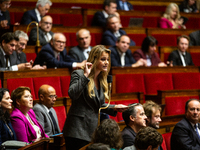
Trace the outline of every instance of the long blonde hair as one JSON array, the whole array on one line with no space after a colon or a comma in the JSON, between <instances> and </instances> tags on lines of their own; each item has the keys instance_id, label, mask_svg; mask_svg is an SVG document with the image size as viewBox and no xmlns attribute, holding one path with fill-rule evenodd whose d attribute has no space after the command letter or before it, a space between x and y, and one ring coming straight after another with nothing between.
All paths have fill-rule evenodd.
<instances>
[{"instance_id":1,"label":"long blonde hair","mask_svg":"<svg viewBox=\"0 0 200 150\"><path fill-rule=\"evenodd\" d=\"M89 62L93 64L91 71L88 77L90 80L88 84L88 93L90 97L94 97L95 96L94 87L94 78L96 70L97 64L98 66L98 61L99 61L101 56L103 52L105 52L109 54L109 58L110 58L111 51L104 46L102 45L96 45L95 48L94 46L90 52L89 57L87 60L87 62ZM98 76L99 82L100 82L100 86L102 86L104 90L104 95L107 100L109 98L108 93L108 89L107 76L110 70L111 62L110 64L110 59L109 59L109 63L108 67L107 72L100 72Z\"/></svg>"},{"instance_id":2,"label":"long blonde hair","mask_svg":"<svg viewBox=\"0 0 200 150\"><path fill-rule=\"evenodd\" d=\"M177 15L175 19L175 20L180 18L180 13L178 5L175 3L170 3L167 7L165 13L163 15L164 18L170 19L170 17L172 10L173 7L176 7L177 11Z\"/></svg>"}]
</instances>

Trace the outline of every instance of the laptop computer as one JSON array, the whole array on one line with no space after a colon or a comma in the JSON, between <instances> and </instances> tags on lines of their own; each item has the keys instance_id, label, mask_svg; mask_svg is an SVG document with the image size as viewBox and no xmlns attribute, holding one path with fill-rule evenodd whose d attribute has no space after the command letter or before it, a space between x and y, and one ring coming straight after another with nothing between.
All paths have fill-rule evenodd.
<instances>
[{"instance_id":1,"label":"laptop computer","mask_svg":"<svg viewBox=\"0 0 200 150\"><path fill-rule=\"evenodd\" d=\"M144 18L130 18L129 23L129 27L142 27L143 25Z\"/></svg>"}]
</instances>

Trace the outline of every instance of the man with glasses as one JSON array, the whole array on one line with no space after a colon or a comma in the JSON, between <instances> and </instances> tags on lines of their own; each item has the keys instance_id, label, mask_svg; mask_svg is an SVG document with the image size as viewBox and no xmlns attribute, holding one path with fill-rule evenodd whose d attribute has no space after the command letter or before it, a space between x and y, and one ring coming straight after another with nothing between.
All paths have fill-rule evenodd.
<instances>
[{"instance_id":1,"label":"man with glasses","mask_svg":"<svg viewBox=\"0 0 200 150\"><path fill-rule=\"evenodd\" d=\"M8 27L10 24L10 17L8 9L11 5L11 0L0 0L0 29L3 28L8 28Z\"/></svg>"},{"instance_id":2,"label":"man with glasses","mask_svg":"<svg viewBox=\"0 0 200 150\"><path fill-rule=\"evenodd\" d=\"M135 141L135 139L136 135L141 128L146 127L146 121L147 117L146 116L142 105L138 103L134 103L136 104L130 104L128 109L123 112L122 115L125 122L126 126L123 130L122 132L122 136L124 143L122 148L128 147L134 145Z\"/></svg>"},{"instance_id":3,"label":"man with glasses","mask_svg":"<svg viewBox=\"0 0 200 150\"><path fill-rule=\"evenodd\" d=\"M51 39L53 35L53 34L52 30L51 32L52 26L53 21L51 16L47 15L48 16L44 16L39 24L39 37L40 45L43 46L50 42ZM37 37L37 27L34 27L31 31L29 37L28 45L36 45Z\"/></svg>"},{"instance_id":4,"label":"man with glasses","mask_svg":"<svg viewBox=\"0 0 200 150\"><path fill-rule=\"evenodd\" d=\"M44 46L43 46L41 50L38 54L35 60L34 65L40 64L40 66L46 65L48 69L49 68L74 68L72 69L80 68L85 65L86 61L87 60L85 60L80 63L76 62L74 59L67 55L67 52L65 47L66 45L66 37L61 33L55 33L52 38L52 39L49 44L47 44Z\"/></svg>"},{"instance_id":5,"label":"man with glasses","mask_svg":"<svg viewBox=\"0 0 200 150\"><path fill-rule=\"evenodd\" d=\"M55 89L52 86L48 85L43 85L39 88L38 95L39 99L39 103L35 104L33 108L34 111L36 115L36 118L38 121L42 126L46 134L49 136L60 133L60 130L56 113L53 107L56 101L57 96L56 93Z\"/></svg>"},{"instance_id":6,"label":"man with glasses","mask_svg":"<svg viewBox=\"0 0 200 150\"><path fill-rule=\"evenodd\" d=\"M200 104L199 100L195 99L191 99L187 101L185 105L185 117L180 121L176 124L173 130L171 138L171 150L200 150L200 125L199 121L200 115Z\"/></svg>"}]
</instances>

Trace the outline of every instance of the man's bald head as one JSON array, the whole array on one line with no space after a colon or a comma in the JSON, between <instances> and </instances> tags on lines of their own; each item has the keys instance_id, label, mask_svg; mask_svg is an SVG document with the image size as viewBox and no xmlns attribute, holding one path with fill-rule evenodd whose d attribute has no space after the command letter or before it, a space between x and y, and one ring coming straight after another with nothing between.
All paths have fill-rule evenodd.
<instances>
[{"instance_id":1,"label":"man's bald head","mask_svg":"<svg viewBox=\"0 0 200 150\"><path fill-rule=\"evenodd\" d=\"M90 46L91 38L90 31L86 29L80 29L76 34L78 45L79 43L79 47L83 48L81 49L86 49Z\"/></svg>"},{"instance_id":2,"label":"man's bald head","mask_svg":"<svg viewBox=\"0 0 200 150\"><path fill-rule=\"evenodd\" d=\"M47 15L48 16L44 16L41 21L40 24L41 29L45 32L46 32L46 33L51 31L53 22L53 20L51 16Z\"/></svg>"},{"instance_id":3,"label":"man's bald head","mask_svg":"<svg viewBox=\"0 0 200 150\"><path fill-rule=\"evenodd\" d=\"M46 85L42 85L39 89L38 94L40 102L40 103L44 105L49 109L52 107L53 107L54 104L56 100L57 94L56 96L56 92L55 90L52 86L48 85L44 84Z\"/></svg>"}]
</instances>

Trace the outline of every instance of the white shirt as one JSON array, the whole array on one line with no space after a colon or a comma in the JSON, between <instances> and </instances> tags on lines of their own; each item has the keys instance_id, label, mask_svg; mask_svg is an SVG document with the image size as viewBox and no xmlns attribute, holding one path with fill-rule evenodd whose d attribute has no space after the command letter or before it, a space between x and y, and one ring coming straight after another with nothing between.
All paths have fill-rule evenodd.
<instances>
[{"instance_id":1,"label":"white shirt","mask_svg":"<svg viewBox=\"0 0 200 150\"><path fill-rule=\"evenodd\" d=\"M117 47L117 50L120 56L121 64L122 67L125 66L125 57L126 53L122 53Z\"/></svg>"},{"instance_id":2,"label":"white shirt","mask_svg":"<svg viewBox=\"0 0 200 150\"><path fill-rule=\"evenodd\" d=\"M41 20L41 16L38 10L37 9L36 7L35 10L38 21L39 23Z\"/></svg>"},{"instance_id":3,"label":"white shirt","mask_svg":"<svg viewBox=\"0 0 200 150\"><path fill-rule=\"evenodd\" d=\"M122 9L123 8L123 6L125 11L129 11L129 9L127 3L128 2L125 2L119 1L119 3Z\"/></svg>"},{"instance_id":4,"label":"white shirt","mask_svg":"<svg viewBox=\"0 0 200 150\"><path fill-rule=\"evenodd\" d=\"M102 13L103 13L105 18L108 18L109 15L107 14L105 10L103 10Z\"/></svg>"},{"instance_id":5,"label":"white shirt","mask_svg":"<svg viewBox=\"0 0 200 150\"><path fill-rule=\"evenodd\" d=\"M91 52L91 47L89 46L88 48L83 50L83 53L86 59L88 59L89 55L90 50Z\"/></svg>"},{"instance_id":6,"label":"white shirt","mask_svg":"<svg viewBox=\"0 0 200 150\"><path fill-rule=\"evenodd\" d=\"M186 55L186 52L181 52L179 49L178 51L180 56L183 66L186 66L185 60L183 56L183 54Z\"/></svg>"},{"instance_id":7,"label":"white shirt","mask_svg":"<svg viewBox=\"0 0 200 150\"><path fill-rule=\"evenodd\" d=\"M42 104L47 112L48 113L49 113L49 109L43 104Z\"/></svg>"},{"instance_id":8,"label":"white shirt","mask_svg":"<svg viewBox=\"0 0 200 150\"><path fill-rule=\"evenodd\" d=\"M46 41L49 42L50 42L50 41L52 37L50 33L49 32L45 33L44 31L44 36Z\"/></svg>"},{"instance_id":9,"label":"white shirt","mask_svg":"<svg viewBox=\"0 0 200 150\"><path fill-rule=\"evenodd\" d=\"M117 32L114 32L115 37L117 38L121 36L122 35L118 32L120 31L115 31Z\"/></svg>"}]
</instances>

